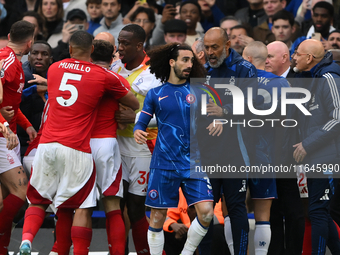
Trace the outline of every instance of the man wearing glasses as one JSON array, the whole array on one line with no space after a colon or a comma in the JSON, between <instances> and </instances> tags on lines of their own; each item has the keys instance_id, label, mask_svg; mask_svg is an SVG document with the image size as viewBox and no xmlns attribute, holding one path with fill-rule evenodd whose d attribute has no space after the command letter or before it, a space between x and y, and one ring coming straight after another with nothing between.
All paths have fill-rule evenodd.
<instances>
[{"instance_id":1,"label":"man wearing glasses","mask_svg":"<svg viewBox=\"0 0 340 255\"><path fill-rule=\"evenodd\" d=\"M333 56L331 52L324 53L324 48L321 42L313 39L309 39L301 43L294 54L294 59L296 62L296 70L303 72L301 75L307 75L313 79L307 82L305 88L311 92L311 99L304 105L311 115L305 115L300 111L295 108L289 112L287 118L295 119L298 123L299 133L297 140L294 144L288 145L293 147L293 158L297 164L303 164L308 171L307 175L308 179L307 183L309 199L309 216L312 227L312 254L325 254L326 247L326 243L333 254L339 254L340 250L340 244L337 231L328 209L330 200L333 194L332 180L334 167L340 162L339 150L340 146L340 99L339 95L340 85L337 79L340 78L340 68L337 64L333 63ZM321 169L321 165L326 166L326 168Z\"/></svg>"}]
</instances>

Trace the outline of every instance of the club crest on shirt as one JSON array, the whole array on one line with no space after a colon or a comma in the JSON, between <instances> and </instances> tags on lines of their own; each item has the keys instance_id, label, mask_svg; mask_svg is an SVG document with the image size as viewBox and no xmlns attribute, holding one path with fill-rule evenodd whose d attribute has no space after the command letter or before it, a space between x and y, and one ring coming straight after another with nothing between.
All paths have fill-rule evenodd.
<instances>
[{"instance_id":1,"label":"club crest on shirt","mask_svg":"<svg viewBox=\"0 0 340 255\"><path fill-rule=\"evenodd\" d=\"M190 104L194 103L196 100L195 96L192 94L188 94L186 97L186 101Z\"/></svg>"},{"instance_id":2,"label":"club crest on shirt","mask_svg":"<svg viewBox=\"0 0 340 255\"><path fill-rule=\"evenodd\" d=\"M157 190L154 189L148 192L150 193L148 194L149 198L153 200L157 199L159 195Z\"/></svg>"}]
</instances>

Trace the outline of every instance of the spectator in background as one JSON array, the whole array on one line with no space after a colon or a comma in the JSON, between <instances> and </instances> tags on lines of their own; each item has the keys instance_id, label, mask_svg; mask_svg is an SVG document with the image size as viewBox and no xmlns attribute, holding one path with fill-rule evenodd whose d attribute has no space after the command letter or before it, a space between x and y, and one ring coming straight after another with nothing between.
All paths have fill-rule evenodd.
<instances>
[{"instance_id":1,"label":"spectator in background","mask_svg":"<svg viewBox=\"0 0 340 255\"><path fill-rule=\"evenodd\" d=\"M324 49L327 49L325 50L334 49L340 49L340 30L336 30L332 31L329 35L328 40L328 47Z\"/></svg>"},{"instance_id":2,"label":"spectator in background","mask_svg":"<svg viewBox=\"0 0 340 255\"><path fill-rule=\"evenodd\" d=\"M55 34L51 36L48 40L48 42L51 46L53 50L52 49L52 53L54 61L58 61L61 60L60 55L64 52L68 52L69 42L70 39L73 33L79 30L83 30L86 31L88 27L87 19L85 12L80 9L74 9L68 13L67 17L67 21L63 26L61 33Z\"/></svg>"},{"instance_id":3,"label":"spectator in background","mask_svg":"<svg viewBox=\"0 0 340 255\"><path fill-rule=\"evenodd\" d=\"M185 22L181 20L174 19L166 22L164 26L164 39L166 43L179 42L177 43L183 44L186 40L187 26Z\"/></svg>"},{"instance_id":4,"label":"spectator in background","mask_svg":"<svg viewBox=\"0 0 340 255\"><path fill-rule=\"evenodd\" d=\"M103 16L104 16L100 22L101 26L94 31L93 35L96 36L98 33L103 32L108 32L112 34L115 38L116 39L115 44L118 45L118 41L117 40L119 33L124 26L123 22L123 18L120 12L121 6L121 0L102 0L101 7L102 12Z\"/></svg>"},{"instance_id":5,"label":"spectator in background","mask_svg":"<svg viewBox=\"0 0 340 255\"><path fill-rule=\"evenodd\" d=\"M250 43L254 41L255 40L251 37L250 33L246 27L247 26L241 25L239 25L232 28L231 29L230 35L229 39L231 43L230 47L235 50L235 51L241 55L242 55L244 48Z\"/></svg>"},{"instance_id":6,"label":"spectator in background","mask_svg":"<svg viewBox=\"0 0 340 255\"><path fill-rule=\"evenodd\" d=\"M87 0L86 3L87 8L87 12L90 17L89 24L89 26L87 30L88 33L93 34L93 33L96 29L100 27L100 21L102 17L101 4L101 0Z\"/></svg>"},{"instance_id":7,"label":"spectator in background","mask_svg":"<svg viewBox=\"0 0 340 255\"><path fill-rule=\"evenodd\" d=\"M86 15L87 13L87 20L90 20L90 17L87 12L86 0L63 0L64 15L63 20L66 21L68 13L74 9L78 9L82 10Z\"/></svg>"},{"instance_id":8,"label":"spectator in background","mask_svg":"<svg viewBox=\"0 0 340 255\"><path fill-rule=\"evenodd\" d=\"M251 27L255 27L261 24L266 21L267 17L267 16L263 8L263 0L247 0L249 4L249 7L246 7L239 10L235 13L235 17L240 20L243 24L250 24Z\"/></svg>"},{"instance_id":9,"label":"spectator in background","mask_svg":"<svg viewBox=\"0 0 340 255\"><path fill-rule=\"evenodd\" d=\"M197 24L199 21L201 17L201 8L197 1L193 0L187 0L189 1L182 2L180 9L180 19L184 21L187 25L187 35L185 43L189 45L190 46L194 43L196 39L201 37L204 35L202 34L197 32L196 29Z\"/></svg>"},{"instance_id":10,"label":"spectator in background","mask_svg":"<svg viewBox=\"0 0 340 255\"><path fill-rule=\"evenodd\" d=\"M63 4L62 0L42 0L39 6L38 10L38 14L42 16L44 20L44 28L46 31L46 40L48 40L49 39L51 35L56 34L61 32L63 27L63 17L64 15Z\"/></svg>"},{"instance_id":11,"label":"spectator in background","mask_svg":"<svg viewBox=\"0 0 340 255\"><path fill-rule=\"evenodd\" d=\"M272 24L272 19L273 15L277 13L279 11L285 8L286 4L286 0L264 0L263 3L263 7L265 12L268 17L268 19L253 29L254 39L256 41L261 41L266 44L271 43L269 42L275 41L275 37L273 33L271 32Z\"/></svg>"},{"instance_id":12,"label":"spectator in background","mask_svg":"<svg viewBox=\"0 0 340 255\"><path fill-rule=\"evenodd\" d=\"M220 23L220 20L225 16L222 11L218 8L216 4L216 0L198 0L198 2L201 8L201 18L200 22L204 30L205 31L206 31L212 27L218 27Z\"/></svg>"},{"instance_id":13,"label":"spectator in background","mask_svg":"<svg viewBox=\"0 0 340 255\"><path fill-rule=\"evenodd\" d=\"M312 13L312 17L313 23L309 30L308 31L306 37L310 38L314 32L316 32L321 33L321 36L326 40L327 40L329 33L335 29L332 25L333 23L334 12L334 8L333 5L327 2L323 1L317 3L313 6Z\"/></svg>"},{"instance_id":14,"label":"spectator in background","mask_svg":"<svg viewBox=\"0 0 340 255\"><path fill-rule=\"evenodd\" d=\"M281 10L274 15L272 19L272 24L273 24L272 28L272 32L275 36L276 41L280 41L284 42L287 46L290 51L292 48L292 51L290 55L293 53L294 49L293 50L292 47L292 35L295 31L294 22L294 16L289 12L285 10Z\"/></svg>"},{"instance_id":15,"label":"spectator in background","mask_svg":"<svg viewBox=\"0 0 340 255\"><path fill-rule=\"evenodd\" d=\"M153 9L140 6L131 16L131 20L133 24L137 24L143 28L146 34L146 40L144 43L144 49L145 49L149 48L150 44L150 39L152 35L152 32L155 26L155 14L153 10Z\"/></svg>"},{"instance_id":16,"label":"spectator in background","mask_svg":"<svg viewBox=\"0 0 340 255\"><path fill-rule=\"evenodd\" d=\"M232 27L239 25L241 25L241 22L233 16L227 16L222 19L221 19L220 23L220 27L225 30L228 36L230 37L230 32Z\"/></svg>"},{"instance_id":17,"label":"spectator in background","mask_svg":"<svg viewBox=\"0 0 340 255\"><path fill-rule=\"evenodd\" d=\"M43 25L43 20L41 16L37 13L34 11L29 11L25 13L24 12L22 20L25 20L35 25L34 38L34 40L44 40L45 38L45 36L43 34L44 30Z\"/></svg>"},{"instance_id":18,"label":"spectator in background","mask_svg":"<svg viewBox=\"0 0 340 255\"><path fill-rule=\"evenodd\" d=\"M312 13L312 25L309 29L306 35L300 37L295 40L292 46L292 49L294 49L303 41L307 39L311 39L314 34L318 33L322 34L321 35L321 40L323 43L325 48L327 48L327 44L326 42L328 39L329 33L336 29L332 26L333 21L334 11L334 10L333 6L329 3L324 1L322 1L317 3L313 6Z\"/></svg>"}]
</instances>

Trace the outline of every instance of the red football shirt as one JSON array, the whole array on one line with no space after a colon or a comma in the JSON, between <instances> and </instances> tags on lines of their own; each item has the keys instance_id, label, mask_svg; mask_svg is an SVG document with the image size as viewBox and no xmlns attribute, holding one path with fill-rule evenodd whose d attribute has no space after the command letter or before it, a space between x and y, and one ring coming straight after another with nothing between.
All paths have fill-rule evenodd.
<instances>
[{"instance_id":1,"label":"red football shirt","mask_svg":"<svg viewBox=\"0 0 340 255\"><path fill-rule=\"evenodd\" d=\"M97 116L92 133L91 137L94 138L102 138L111 137L116 138L117 123L115 119L115 113L119 108L119 104L117 100L113 100L111 96L106 94L105 94L101 100L98 108L98 112ZM126 87L130 90L130 86Z\"/></svg>"},{"instance_id":2,"label":"red football shirt","mask_svg":"<svg viewBox=\"0 0 340 255\"><path fill-rule=\"evenodd\" d=\"M45 124L40 143L48 143L57 142L74 149L85 152L90 153L91 151L89 143L92 129L97 113L98 104L104 93L108 93L116 100L124 96L128 93L128 82L120 76L106 69L89 62L77 60L72 58L60 61L51 65L47 74L48 91L50 107L48 116L48 120Z\"/></svg>"},{"instance_id":3,"label":"red football shirt","mask_svg":"<svg viewBox=\"0 0 340 255\"><path fill-rule=\"evenodd\" d=\"M8 47L0 49L0 59L6 59L0 72L1 81L3 86L3 101L1 105L0 103L0 108L7 106L12 106L14 111L14 115L10 122L9 121L10 129L15 133L16 133L18 113L19 105L20 107L21 98L25 80L24 71L23 71L21 62L17 59L16 55L12 49ZM1 123L5 121L1 115L0 119ZM0 132L0 137L4 137L3 136ZM23 127L25 130L26 126Z\"/></svg>"}]
</instances>

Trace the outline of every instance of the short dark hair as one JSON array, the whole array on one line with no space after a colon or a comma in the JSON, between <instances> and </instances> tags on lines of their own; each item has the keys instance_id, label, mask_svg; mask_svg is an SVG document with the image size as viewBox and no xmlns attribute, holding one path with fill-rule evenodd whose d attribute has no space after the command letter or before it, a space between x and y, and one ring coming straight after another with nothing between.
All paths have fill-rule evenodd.
<instances>
[{"instance_id":1,"label":"short dark hair","mask_svg":"<svg viewBox=\"0 0 340 255\"><path fill-rule=\"evenodd\" d=\"M153 23L155 23L155 14L153 10L154 9L144 7L142 6L141 6L137 8L135 12L131 15L130 20L133 21L135 20L137 15L140 13L146 13L147 17L148 15L148 20Z\"/></svg>"},{"instance_id":2,"label":"short dark hair","mask_svg":"<svg viewBox=\"0 0 340 255\"><path fill-rule=\"evenodd\" d=\"M284 20L288 20L290 25L293 27L295 22L294 19L294 15L290 12L284 9L282 10L281 10L274 14L272 18L272 24L274 24L274 22L280 19Z\"/></svg>"},{"instance_id":3,"label":"short dark hair","mask_svg":"<svg viewBox=\"0 0 340 255\"><path fill-rule=\"evenodd\" d=\"M180 11L178 12L181 12L183 6L187 4L194 4L198 9L200 17L201 15L202 17L202 13L201 8L197 1L198 0L188 0L183 2L182 2L180 6Z\"/></svg>"},{"instance_id":4,"label":"short dark hair","mask_svg":"<svg viewBox=\"0 0 340 255\"><path fill-rule=\"evenodd\" d=\"M88 7L89 4L95 4L100 5L102 1L100 0L86 0L86 6Z\"/></svg>"},{"instance_id":5,"label":"short dark hair","mask_svg":"<svg viewBox=\"0 0 340 255\"><path fill-rule=\"evenodd\" d=\"M162 82L166 82L169 79L171 68L168 61L173 58L176 62L179 55L179 50L188 50L192 52L191 47L185 44L172 43L170 44L163 45L154 48L148 52L149 60L146 64L149 65L150 63L150 72L155 74L156 78L160 79ZM200 77L204 77L205 71L204 67L199 63L194 53L193 53L194 61L191 73L190 72L190 77L194 77L196 78Z\"/></svg>"},{"instance_id":6,"label":"short dark hair","mask_svg":"<svg viewBox=\"0 0 340 255\"><path fill-rule=\"evenodd\" d=\"M316 8L322 8L328 10L329 15L333 18L334 14L334 9L333 5L327 2L323 1L316 3L312 9L313 13L314 12Z\"/></svg>"},{"instance_id":7,"label":"short dark hair","mask_svg":"<svg viewBox=\"0 0 340 255\"><path fill-rule=\"evenodd\" d=\"M49 50L48 50L51 57L52 55L52 49L49 43L43 40L38 40L34 42L33 45L39 44L43 44L47 46L48 46Z\"/></svg>"},{"instance_id":8,"label":"short dark hair","mask_svg":"<svg viewBox=\"0 0 340 255\"><path fill-rule=\"evenodd\" d=\"M93 61L102 61L109 64L111 62L113 54L114 48L112 44L106 41L102 40L94 40L93 43L94 47L94 51L92 52L91 57Z\"/></svg>"},{"instance_id":9,"label":"short dark hair","mask_svg":"<svg viewBox=\"0 0 340 255\"><path fill-rule=\"evenodd\" d=\"M84 52L85 52L91 49L92 47L93 37L92 35L85 31L76 31L71 37L69 42L70 44L71 45L78 48Z\"/></svg>"},{"instance_id":10,"label":"short dark hair","mask_svg":"<svg viewBox=\"0 0 340 255\"><path fill-rule=\"evenodd\" d=\"M140 42L144 43L146 38L146 35L144 29L140 26L136 24L129 24L124 27L123 27L121 31L125 31L133 33L134 37L134 39L138 40L138 42Z\"/></svg>"},{"instance_id":11,"label":"short dark hair","mask_svg":"<svg viewBox=\"0 0 340 255\"><path fill-rule=\"evenodd\" d=\"M42 32L43 32L43 19L37 12L33 11L29 11L25 12L22 16L22 20L25 17L34 17L37 21L39 30Z\"/></svg>"},{"instance_id":12,"label":"short dark hair","mask_svg":"<svg viewBox=\"0 0 340 255\"><path fill-rule=\"evenodd\" d=\"M253 37L252 36L252 34L250 29L245 25L237 25L235 26L230 29L230 34L232 30L237 29L244 29L246 32L247 36Z\"/></svg>"},{"instance_id":13,"label":"short dark hair","mask_svg":"<svg viewBox=\"0 0 340 255\"><path fill-rule=\"evenodd\" d=\"M34 31L35 27L34 24L28 22L23 20L21 20L16 22L11 26L10 33L10 41L14 43L18 43L18 44L27 42L29 39L33 39Z\"/></svg>"},{"instance_id":14,"label":"short dark hair","mask_svg":"<svg viewBox=\"0 0 340 255\"><path fill-rule=\"evenodd\" d=\"M238 22L241 26L241 21L234 16L228 15L230 16L226 16L220 20L220 26L224 21L231 20Z\"/></svg>"}]
</instances>

